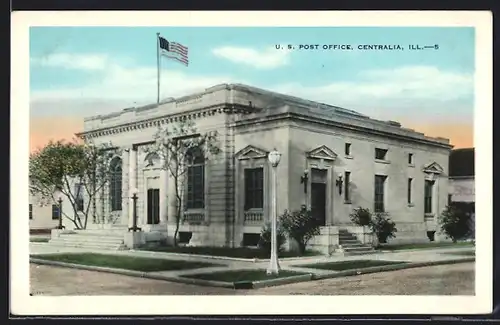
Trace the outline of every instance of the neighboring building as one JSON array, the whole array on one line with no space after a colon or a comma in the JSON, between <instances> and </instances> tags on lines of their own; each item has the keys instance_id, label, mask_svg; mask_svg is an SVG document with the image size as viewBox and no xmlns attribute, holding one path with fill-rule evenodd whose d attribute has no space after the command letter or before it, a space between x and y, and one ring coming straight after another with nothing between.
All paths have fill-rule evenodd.
<instances>
[{"instance_id":1,"label":"neighboring building","mask_svg":"<svg viewBox=\"0 0 500 325\"><path fill-rule=\"evenodd\" d=\"M449 196L448 203L455 202L457 206L466 211L471 213L470 227L474 238L475 238L475 153L474 148L465 148L463 149L456 149L451 151L449 162Z\"/></svg>"},{"instance_id":2,"label":"neighboring building","mask_svg":"<svg viewBox=\"0 0 500 325\"><path fill-rule=\"evenodd\" d=\"M181 226L181 236L191 237L191 244L222 246L239 246L252 242L268 219L271 207L271 168L267 160L268 153L275 148L282 154L278 169L277 209L280 213L286 209L295 210L305 203L322 223L322 244L333 247L338 241L328 239L340 229L351 226L349 215L354 208L361 206L371 210L388 212L397 225L397 241L427 241L427 231L435 231L437 217L447 203L448 185L448 158L452 147L447 139L428 137L413 130L402 128L398 122L375 120L350 110L305 100L239 84L222 84L207 89L203 92L139 108L129 108L119 112L85 119L83 132L80 136L97 144L110 142L119 149L119 154L111 160L112 180L97 203L98 209L114 227L123 228L132 225L132 210L131 189L138 188L137 212L139 225L147 234L148 241L172 236L175 229L173 187L167 171L159 169L159 157L144 154L143 148L152 141L159 127L185 118L194 120L200 133L217 131L222 153L206 162L202 159L192 162L186 188L188 198L184 211L184 221ZM306 188L300 183L305 170L308 177ZM89 228L102 226L89 223Z\"/></svg>"},{"instance_id":3,"label":"neighboring building","mask_svg":"<svg viewBox=\"0 0 500 325\"><path fill-rule=\"evenodd\" d=\"M29 224L30 232L36 233L37 232L43 232L52 229L58 225L59 219L59 206L56 204L41 204L40 200L36 197L30 194L29 201Z\"/></svg>"},{"instance_id":4,"label":"neighboring building","mask_svg":"<svg viewBox=\"0 0 500 325\"><path fill-rule=\"evenodd\" d=\"M449 162L449 179L450 187L449 198L450 202L475 202L475 182L474 178L475 173L474 169L475 163L475 155L474 148L466 148L462 149L451 150Z\"/></svg>"}]
</instances>

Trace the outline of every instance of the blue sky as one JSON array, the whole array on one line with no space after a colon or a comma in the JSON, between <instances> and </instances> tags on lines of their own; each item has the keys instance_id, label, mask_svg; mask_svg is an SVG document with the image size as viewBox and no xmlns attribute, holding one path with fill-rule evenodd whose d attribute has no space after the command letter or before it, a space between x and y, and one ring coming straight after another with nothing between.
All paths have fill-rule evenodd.
<instances>
[{"instance_id":1,"label":"blue sky","mask_svg":"<svg viewBox=\"0 0 500 325\"><path fill-rule=\"evenodd\" d=\"M115 111L125 107L156 102L156 33L160 32L163 37L189 47L189 68L170 60L162 59L162 98L179 96L224 82L244 83L356 110L376 118L416 121L422 124L440 122L473 123L474 28L465 28L327 27L297 28L224 28L206 27L200 28L128 27L31 27L30 32L30 106L32 118L64 115L78 118ZM276 44L286 45L313 44L351 44L352 51L330 50L276 50ZM357 50L360 44L401 45L405 50ZM411 45L439 45L439 50L412 51L407 48Z\"/></svg>"}]
</instances>

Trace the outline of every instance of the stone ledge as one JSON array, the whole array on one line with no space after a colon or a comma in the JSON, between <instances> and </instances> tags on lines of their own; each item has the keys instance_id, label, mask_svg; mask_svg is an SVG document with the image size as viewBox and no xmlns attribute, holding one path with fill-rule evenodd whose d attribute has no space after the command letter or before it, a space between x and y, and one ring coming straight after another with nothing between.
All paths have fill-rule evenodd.
<instances>
[{"instance_id":1,"label":"stone ledge","mask_svg":"<svg viewBox=\"0 0 500 325\"><path fill-rule=\"evenodd\" d=\"M301 282L311 281L313 277L313 273L308 273L310 274L299 275L293 276L267 280L256 281L252 282L252 289L256 289L266 287L282 285Z\"/></svg>"}]
</instances>

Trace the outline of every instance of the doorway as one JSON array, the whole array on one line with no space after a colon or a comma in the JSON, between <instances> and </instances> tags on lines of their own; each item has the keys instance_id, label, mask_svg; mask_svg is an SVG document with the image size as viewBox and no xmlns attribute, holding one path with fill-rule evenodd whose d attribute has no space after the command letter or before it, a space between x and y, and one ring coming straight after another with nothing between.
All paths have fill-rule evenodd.
<instances>
[{"instance_id":1,"label":"doorway","mask_svg":"<svg viewBox=\"0 0 500 325\"><path fill-rule=\"evenodd\" d=\"M147 190L147 224L159 224L160 220L159 201L160 196L159 195L159 189L153 188Z\"/></svg>"},{"instance_id":2,"label":"doorway","mask_svg":"<svg viewBox=\"0 0 500 325\"><path fill-rule=\"evenodd\" d=\"M312 169L311 172L311 211L312 216L317 220L320 226L326 226L326 206L327 202L326 198L327 192L327 171L320 169Z\"/></svg>"}]
</instances>

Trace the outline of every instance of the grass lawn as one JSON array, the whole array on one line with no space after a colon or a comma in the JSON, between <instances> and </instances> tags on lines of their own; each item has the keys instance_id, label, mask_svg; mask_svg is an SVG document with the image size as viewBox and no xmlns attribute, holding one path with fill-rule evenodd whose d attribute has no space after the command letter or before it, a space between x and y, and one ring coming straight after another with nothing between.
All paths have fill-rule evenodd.
<instances>
[{"instance_id":1,"label":"grass lawn","mask_svg":"<svg viewBox=\"0 0 500 325\"><path fill-rule=\"evenodd\" d=\"M188 278L189 278L232 283L246 281L250 282L253 281L267 280L287 277L301 275L305 275L309 273L304 273L285 270L281 270L278 275L267 275L265 270L262 269L258 270L253 269L251 270L241 270L221 271L210 273L205 273L188 275L182 276Z\"/></svg>"},{"instance_id":2,"label":"grass lawn","mask_svg":"<svg viewBox=\"0 0 500 325\"><path fill-rule=\"evenodd\" d=\"M209 263L178 260L172 260L151 258L113 255L109 255L89 253L74 253L70 254L65 254L35 255L31 257L40 259L77 264L89 266L96 266L130 270L146 272L184 270L216 266L221 266Z\"/></svg>"},{"instance_id":3,"label":"grass lawn","mask_svg":"<svg viewBox=\"0 0 500 325\"><path fill-rule=\"evenodd\" d=\"M30 238L30 242L43 242L45 243L49 242L50 238L45 238L37 237L33 237L35 238Z\"/></svg>"},{"instance_id":4,"label":"grass lawn","mask_svg":"<svg viewBox=\"0 0 500 325\"><path fill-rule=\"evenodd\" d=\"M142 250L175 253L179 253L199 255L205 255L226 257L254 259L252 258L264 259L269 258L269 253L263 250L255 248L243 247L232 248L226 247L183 247L161 246L144 247ZM295 257L300 256L295 252L281 252L279 255L280 258ZM306 251L303 256L314 256L321 255L321 253L313 251Z\"/></svg>"},{"instance_id":5,"label":"grass lawn","mask_svg":"<svg viewBox=\"0 0 500 325\"><path fill-rule=\"evenodd\" d=\"M397 250L420 249L445 248L466 247L474 246L472 242L459 242L455 243L449 242L430 242L426 243L404 244L385 244L381 245L378 249L383 250L397 251Z\"/></svg>"},{"instance_id":6,"label":"grass lawn","mask_svg":"<svg viewBox=\"0 0 500 325\"><path fill-rule=\"evenodd\" d=\"M466 256L475 256L475 251L464 251L462 252L448 252L447 254L453 255Z\"/></svg>"},{"instance_id":7,"label":"grass lawn","mask_svg":"<svg viewBox=\"0 0 500 325\"><path fill-rule=\"evenodd\" d=\"M295 267L308 268L312 268L325 270L340 271L363 268L388 265L398 264L402 264L407 262L397 261L393 261L371 260L352 260L350 261L333 262L325 263L319 263L309 264L295 265Z\"/></svg>"}]
</instances>

